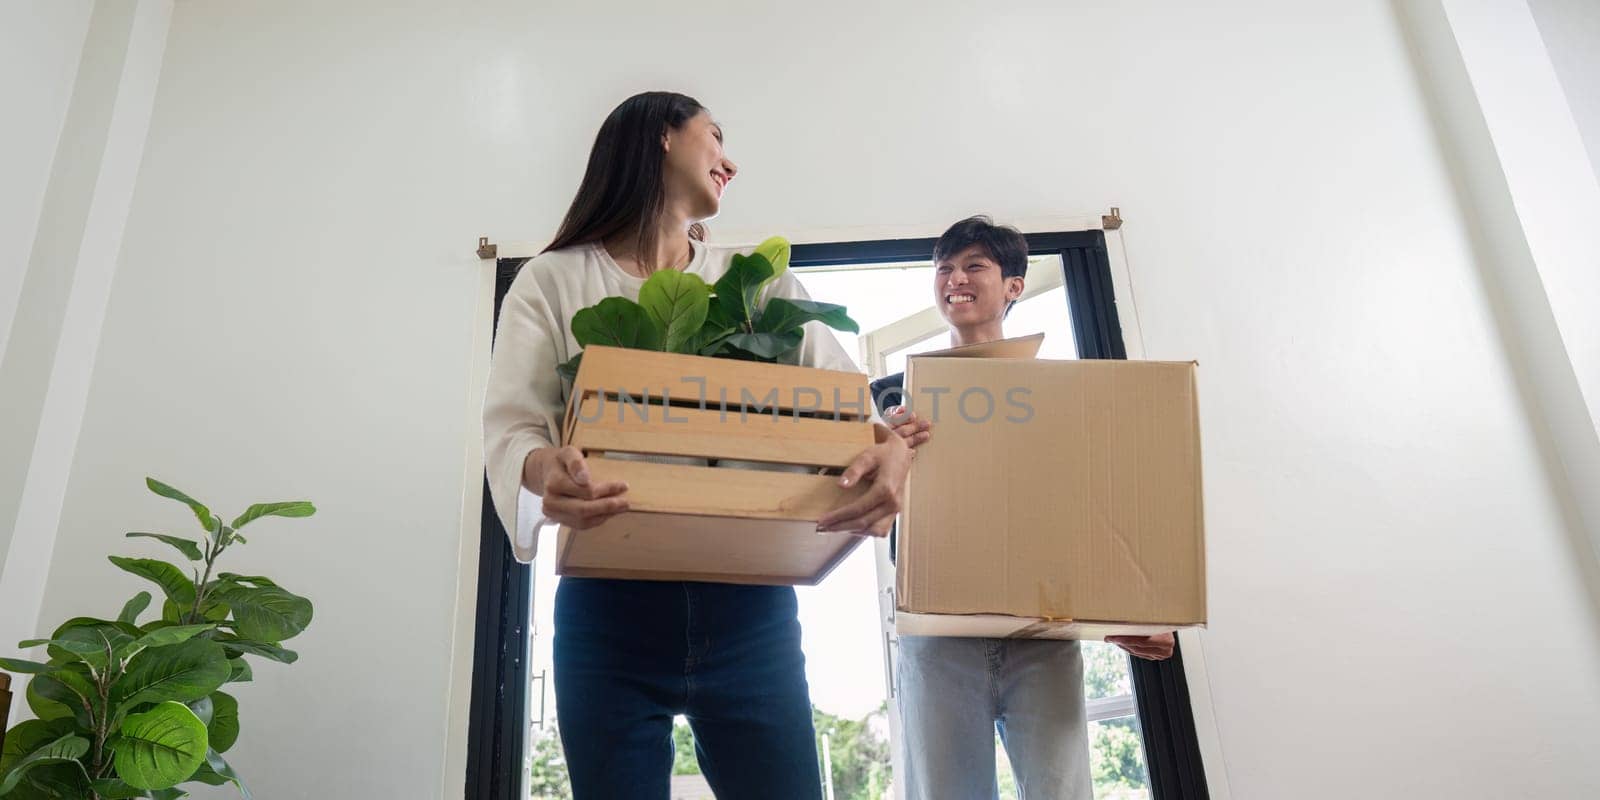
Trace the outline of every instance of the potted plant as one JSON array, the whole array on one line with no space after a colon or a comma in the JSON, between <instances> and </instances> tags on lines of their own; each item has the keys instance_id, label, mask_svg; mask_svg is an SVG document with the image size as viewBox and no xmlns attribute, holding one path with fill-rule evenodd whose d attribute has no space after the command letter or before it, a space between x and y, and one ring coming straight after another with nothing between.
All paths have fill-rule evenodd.
<instances>
[{"instance_id":1,"label":"potted plant","mask_svg":"<svg viewBox=\"0 0 1600 800\"><path fill-rule=\"evenodd\" d=\"M281 643L303 632L312 620L313 604L265 577L216 571L219 558L233 546L247 544L241 529L265 517L306 517L316 513L313 504L301 501L255 504L227 524L203 504L165 483L147 478L150 491L190 507L203 533L193 539L161 533L131 532L128 537L158 540L180 553L188 563L181 565L157 559L110 556L115 567L153 582L161 592L160 614L142 621L154 598L143 590L128 601L114 619L79 617L65 621L47 638L20 642L22 649L44 646L49 660L0 659L0 669L32 675L24 696L36 717L8 730L0 760L0 798L15 800L122 800L128 798L167 800L188 796L179 786L184 783L233 784L247 799L251 793L223 756L235 743L240 732L239 703L223 686L253 679L249 656L289 664L299 657Z\"/></svg>"}]
</instances>

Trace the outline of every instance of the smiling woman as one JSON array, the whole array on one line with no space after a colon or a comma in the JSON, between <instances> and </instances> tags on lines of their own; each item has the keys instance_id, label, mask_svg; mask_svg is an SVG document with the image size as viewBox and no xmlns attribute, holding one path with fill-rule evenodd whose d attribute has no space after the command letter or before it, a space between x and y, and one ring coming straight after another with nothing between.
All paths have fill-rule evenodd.
<instances>
[{"instance_id":1,"label":"smiling woman","mask_svg":"<svg viewBox=\"0 0 1600 800\"><path fill-rule=\"evenodd\" d=\"M684 276L676 282L712 286L754 260L748 248L706 245L689 236L690 226L716 215L736 167L723 151L723 132L699 102L682 94L650 92L624 100L602 123L576 196L552 245L521 267L501 303L483 415L485 460L493 504L518 561L532 560L536 543L518 508L524 491L539 498L537 517L566 526L579 536L631 508L626 482L592 480L584 455L561 438L566 396L556 368L573 360L583 345L581 310L607 303L616 308L638 304L652 274L670 270ZM563 577L555 595L553 666L561 739L575 794L598 796L664 795L672 754L661 749L676 714L684 714L695 730L707 779L727 796L816 796L821 793L794 591L791 587ZM863 449L841 481L860 475L861 499L829 512L858 531L894 514L909 466L910 449L882 428L877 443ZM787 359L802 367L859 371L834 339L809 323ZM804 308L811 298L787 270L766 286L766 306ZM496 698L475 691L475 717Z\"/></svg>"},{"instance_id":2,"label":"smiling woman","mask_svg":"<svg viewBox=\"0 0 1600 800\"><path fill-rule=\"evenodd\" d=\"M574 203L545 253L599 240L628 273L643 276L658 269L681 269L689 260L687 241L680 241L687 226L717 215L725 188L737 173L737 166L723 155L724 132L700 103L687 95L653 91L635 96L614 110L601 127ZM670 249L670 258L660 258L663 243Z\"/></svg>"}]
</instances>

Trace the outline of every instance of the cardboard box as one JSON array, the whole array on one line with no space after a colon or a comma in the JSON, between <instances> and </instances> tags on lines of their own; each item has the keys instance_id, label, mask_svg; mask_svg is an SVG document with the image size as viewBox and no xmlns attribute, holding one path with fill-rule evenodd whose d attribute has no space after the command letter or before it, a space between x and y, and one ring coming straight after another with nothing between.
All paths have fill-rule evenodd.
<instances>
[{"instance_id":1,"label":"cardboard box","mask_svg":"<svg viewBox=\"0 0 1600 800\"><path fill-rule=\"evenodd\" d=\"M916 413L934 420L934 438L918 452L901 523L897 556L896 629L902 635L929 635L1084 639L1116 634L1144 634L1202 625L1207 621L1201 467L1194 363L1091 360L1052 361L992 355L1031 356L1025 342L1011 341L909 358L906 399Z\"/></svg>"},{"instance_id":2,"label":"cardboard box","mask_svg":"<svg viewBox=\"0 0 1600 800\"><path fill-rule=\"evenodd\" d=\"M836 475L874 441L865 374L597 346L587 347L566 412L563 441L584 451L593 481L626 480L631 510L591 530L574 531L564 525L557 536L557 575L656 580L682 580L758 584L817 584L861 542L857 535L816 533L816 521L825 513L865 492L865 484L841 490Z\"/></svg>"}]
</instances>

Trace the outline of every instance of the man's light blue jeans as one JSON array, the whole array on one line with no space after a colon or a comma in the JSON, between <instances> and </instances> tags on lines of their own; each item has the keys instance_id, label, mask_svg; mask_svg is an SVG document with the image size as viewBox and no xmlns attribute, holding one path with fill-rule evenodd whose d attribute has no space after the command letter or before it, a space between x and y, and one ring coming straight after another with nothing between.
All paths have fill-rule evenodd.
<instances>
[{"instance_id":1,"label":"man's light blue jeans","mask_svg":"<svg viewBox=\"0 0 1600 800\"><path fill-rule=\"evenodd\" d=\"M1076 641L903 636L899 639L898 700L902 720L906 795L909 800L995 800L998 796L994 740L997 728L1014 772L1021 800L1092 800L1081 651Z\"/></svg>"}]
</instances>

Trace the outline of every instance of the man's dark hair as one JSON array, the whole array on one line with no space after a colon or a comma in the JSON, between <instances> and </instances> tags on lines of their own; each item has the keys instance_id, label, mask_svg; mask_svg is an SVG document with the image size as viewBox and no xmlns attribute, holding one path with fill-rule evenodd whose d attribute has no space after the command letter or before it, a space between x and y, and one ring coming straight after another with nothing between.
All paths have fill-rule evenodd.
<instances>
[{"instance_id":1,"label":"man's dark hair","mask_svg":"<svg viewBox=\"0 0 1600 800\"><path fill-rule=\"evenodd\" d=\"M1015 227L996 225L988 216L978 215L956 222L941 235L934 246L933 259L935 263L955 256L974 244L980 247L999 265L1003 278L1026 277L1028 247L1024 237Z\"/></svg>"}]
</instances>

